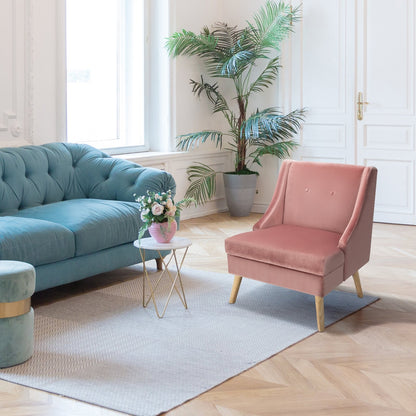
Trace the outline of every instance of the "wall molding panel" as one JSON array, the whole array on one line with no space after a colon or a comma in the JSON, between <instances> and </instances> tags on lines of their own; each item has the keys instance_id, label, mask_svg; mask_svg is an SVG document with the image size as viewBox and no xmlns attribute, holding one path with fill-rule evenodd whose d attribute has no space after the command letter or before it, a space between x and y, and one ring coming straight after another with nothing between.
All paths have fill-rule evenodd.
<instances>
[{"instance_id":1,"label":"wall molding panel","mask_svg":"<svg viewBox=\"0 0 416 416\"><path fill-rule=\"evenodd\" d=\"M27 130L27 123L31 124L28 116L28 112L30 104L27 99L29 83L27 78L29 66L27 60L27 52L30 41L30 17L27 12L31 7L30 2L22 0L3 0L0 4L0 49L4 64L2 64L0 80L0 146L15 146L31 143L30 136Z\"/></svg>"},{"instance_id":2,"label":"wall molding panel","mask_svg":"<svg viewBox=\"0 0 416 416\"><path fill-rule=\"evenodd\" d=\"M24 19L24 42L25 64L24 63L25 71L25 83L26 85L24 98L25 102L25 136L28 143L33 144L34 132L34 74L33 70L34 66L34 45L33 22L33 16L34 0L29 0L25 2Z\"/></svg>"},{"instance_id":3,"label":"wall molding panel","mask_svg":"<svg viewBox=\"0 0 416 416\"><path fill-rule=\"evenodd\" d=\"M353 127L354 111L353 91L354 87L352 74L354 70L354 39L349 35L354 26L351 17L354 11L353 3L346 0L336 0L329 2L322 0L315 0L302 3L302 20L298 23L290 45L291 89L285 92L291 95L290 102L291 109L304 107L308 110L300 138L300 146L295 153L295 158L307 160L334 160L350 163L354 163L354 144L350 139L354 133Z\"/></svg>"}]
</instances>

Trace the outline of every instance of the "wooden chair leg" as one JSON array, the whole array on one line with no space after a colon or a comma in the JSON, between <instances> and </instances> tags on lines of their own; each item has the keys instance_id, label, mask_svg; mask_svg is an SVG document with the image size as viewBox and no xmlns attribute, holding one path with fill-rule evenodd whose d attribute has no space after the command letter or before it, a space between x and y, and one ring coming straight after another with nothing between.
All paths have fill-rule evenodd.
<instances>
[{"instance_id":1,"label":"wooden chair leg","mask_svg":"<svg viewBox=\"0 0 416 416\"><path fill-rule=\"evenodd\" d=\"M238 293L242 279L242 276L236 275L235 274L234 281L230 297L229 302L231 304L235 303Z\"/></svg>"},{"instance_id":2,"label":"wooden chair leg","mask_svg":"<svg viewBox=\"0 0 416 416\"><path fill-rule=\"evenodd\" d=\"M360 280L359 273L358 271L353 274L354 283L355 283L356 290L358 297L362 298L363 297L363 293Z\"/></svg>"},{"instance_id":3,"label":"wooden chair leg","mask_svg":"<svg viewBox=\"0 0 416 416\"><path fill-rule=\"evenodd\" d=\"M324 299L323 297L315 296L316 313L318 332L323 332L325 328L324 321Z\"/></svg>"},{"instance_id":4,"label":"wooden chair leg","mask_svg":"<svg viewBox=\"0 0 416 416\"><path fill-rule=\"evenodd\" d=\"M163 265L162 258L156 258L155 261L156 259L157 270L161 271L162 269L163 271Z\"/></svg>"}]
</instances>

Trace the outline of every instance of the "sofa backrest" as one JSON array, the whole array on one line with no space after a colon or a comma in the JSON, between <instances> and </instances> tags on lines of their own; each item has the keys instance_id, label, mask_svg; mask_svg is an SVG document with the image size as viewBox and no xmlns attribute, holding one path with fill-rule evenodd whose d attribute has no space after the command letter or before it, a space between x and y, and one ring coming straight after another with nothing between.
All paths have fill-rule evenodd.
<instances>
[{"instance_id":1,"label":"sofa backrest","mask_svg":"<svg viewBox=\"0 0 416 416\"><path fill-rule=\"evenodd\" d=\"M344 231L351 218L356 201L364 170L369 169L363 166L320 163L285 161L290 164L287 174L283 219L283 223L287 224L318 228L340 233Z\"/></svg>"},{"instance_id":2,"label":"sofa backrest","mask_svg":"<svg viewBox=\"0 0 416 416\"><path fill-rule=\"evenodd\" d=\"M134 201L133 193L138 189L136 184L140 176L142 180L147 176L151 179L154 169L142 167L124 160L113 158L102 152L90 146L70 143L51 143L43 145L0 149L0 214L5 215L21 209L70 199L83 198L116 199ZM174 180L166 173L167 186L174 187ZM144 193L147 188L151 189L151 184L147 183L142 191Z\"/></svg>"}]
</instances>

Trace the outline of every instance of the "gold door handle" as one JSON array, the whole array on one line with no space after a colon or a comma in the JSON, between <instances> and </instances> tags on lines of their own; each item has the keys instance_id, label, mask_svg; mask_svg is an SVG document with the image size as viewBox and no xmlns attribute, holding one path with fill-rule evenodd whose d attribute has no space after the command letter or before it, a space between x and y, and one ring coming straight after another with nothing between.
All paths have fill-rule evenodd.
<instances>
[{"instance_id":1,"label":"gold door handle","mask_svg":"<svg viewBox=\"0 0 416 416\"><path fill-rule=\"evenodd\" d=\"M369 104L368 102L364 101L363 100L363 93L361 92L358 93L357 106L357 118L358 120L362 120L363 118L363 106Z\"/></svg>"}]
</instances>

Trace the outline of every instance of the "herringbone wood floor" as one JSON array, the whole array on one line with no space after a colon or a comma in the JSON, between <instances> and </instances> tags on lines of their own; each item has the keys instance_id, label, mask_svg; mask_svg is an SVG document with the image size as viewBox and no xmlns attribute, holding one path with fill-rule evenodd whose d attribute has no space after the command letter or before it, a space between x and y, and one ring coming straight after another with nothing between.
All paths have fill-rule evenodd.
<instances>
[{"instance_id":1,"label":"herringbone wood floor","mask_svg":"<svg viewBox=\"0 0 416 416\"><path fill-rule=\"evenodd\" d=\"M270 416L282 415L295 416L345 416L378 415L399 416L416 415L416 227L384 224L374 224L372 257L369 264L361 270L361 279L364 292L379 296L381 300L299 343L191 401L167 413L166 416ZM249 229L261 215L255 214L239 219L231 218L226 214L217 214L208 217L183 221L179 235L189 237L194 241L186 261L186 267L227 272L223 241L226 237ZM14 416L45 415L110 416L118 413L72 400L0 381L0 415ZM135 270L130 268L104 275L35 296L34 301L35 306L120 280L133 278ZM354 291L354 282L350 279L342 285L342 289Z\"/></svg>"}]
</instances>

